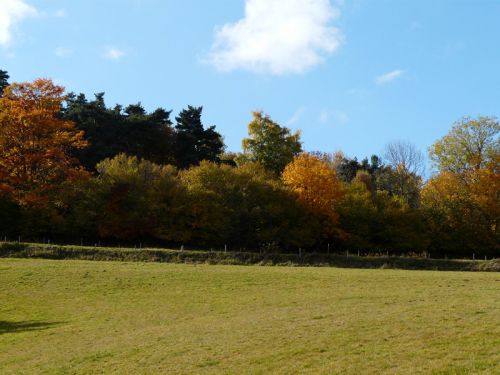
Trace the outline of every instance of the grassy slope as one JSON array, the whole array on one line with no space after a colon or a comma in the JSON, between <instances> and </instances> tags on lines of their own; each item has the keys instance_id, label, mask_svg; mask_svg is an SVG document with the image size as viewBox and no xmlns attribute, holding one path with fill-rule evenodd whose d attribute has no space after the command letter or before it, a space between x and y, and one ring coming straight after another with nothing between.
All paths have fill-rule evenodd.
<instances>
[{"instance_id":1,"label":"grassy slope","mask_svg":"<svg viewBox=\"0 0 500 375\"><path fill-rule=\"evenodd\" d=\"M471 372L489 374L499 370L500 358L500 275L493 273L475 273L380 270L355 270L328 268L286 268L104 262L0 259L0 373L49 373L60 374L117 373L284 373L337 373L350 374L373 373L415 373L458 374Z\"/></svg>"}]
</instances>

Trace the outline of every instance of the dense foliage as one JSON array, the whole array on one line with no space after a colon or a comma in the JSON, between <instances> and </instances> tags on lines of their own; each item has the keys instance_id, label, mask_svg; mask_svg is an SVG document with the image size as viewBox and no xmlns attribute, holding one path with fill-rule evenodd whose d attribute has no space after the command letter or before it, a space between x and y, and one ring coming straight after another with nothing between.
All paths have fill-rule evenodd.
<instances>
[{"instance_id":1,"label":"dense foliage","mask_svg":"<svg viewBox=\"0 0 500 375\"><path fill-rule=\"evenodd\" d=\"M6 72L0 71L0 85L3 95L0 99L0 235L37 240L48 238L77 242L103 240L137 244L143 242L180 246L269 251L357 251L401 254L430 252L433 256L499 256L500 178L499 122L494 118L463 119L456 123L447 135L430 147L430 156L437 170L426 183L422 178L423 156L411 143L398 141L387 145L384 157L373 156L360 162L339 152L332 154L303 152L299 134L279 125L263 112L255 112L249 126L249 135L243 142L242 153L225 153L223 139L213 126L205 127L202 122L202 108L189 106L171 121L171 112L161 108L149 113L140 105L106 107L102 92L89 101L84 95L64 94L64 89L47 80L8 85Z\"/></svg>"}]
</instances>

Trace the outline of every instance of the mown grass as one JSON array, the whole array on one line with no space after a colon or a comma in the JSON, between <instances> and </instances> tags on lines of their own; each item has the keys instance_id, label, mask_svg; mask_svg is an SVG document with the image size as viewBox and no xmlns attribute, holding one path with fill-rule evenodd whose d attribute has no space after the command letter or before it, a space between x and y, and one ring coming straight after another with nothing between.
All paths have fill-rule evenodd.
<instances>
[{"instance_id":1,"label":"mown grass","mask_svg":"<svg viewBox=\"0 0 500 375\"><path fill-rule=\"evenodd\" d=\"M378 256L360 256L304 252L300 254L274 253L266 253L207 251L184 251L168 249L151 249L92 247L65 245L52 245L32 243L1 243L0 248L0 258L34 258L68 260L76 259L83 260L108 261L166 262L171 263L237 265L262 265L303 266L331 266L345 268L380 268L422 270L471 271L500 271L500 258L487 261L431 259L414 257Z\"/></svg>"},{"instance_id":2,"label":"mown grass","mask_svg":"<svg viewBox=\"0 0 500 375\"><path fill-rule=\"evenodd\" d=\"M496 273L480 273L385 270L358 270L331 268L224 266L148 263L61 261L30 259L0 259L0 374L88 374L92 373L137 374L175 373L286 374L380 374L439 374L498 373L500 366L500 276Z\"/></svg>"}]
</instances>

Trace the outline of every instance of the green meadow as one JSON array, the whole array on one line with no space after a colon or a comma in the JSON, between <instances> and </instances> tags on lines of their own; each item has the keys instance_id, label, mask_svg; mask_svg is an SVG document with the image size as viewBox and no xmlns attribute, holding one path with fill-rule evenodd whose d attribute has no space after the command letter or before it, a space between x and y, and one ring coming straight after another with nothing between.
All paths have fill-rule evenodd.
<instances>
[{"instance_id":1,"label":"green meadow","mask_svg":"<svg viewBox=\"0 0 500 375\"><path fill-rule=\"evenodd\" d=\"M0 259L0 374L7 374L254 374L487 374L500 373L500 273L464 272L410 271L381 269L365 270L330 268L189 265L181 264Z\"/></svg>"}]
</instances>

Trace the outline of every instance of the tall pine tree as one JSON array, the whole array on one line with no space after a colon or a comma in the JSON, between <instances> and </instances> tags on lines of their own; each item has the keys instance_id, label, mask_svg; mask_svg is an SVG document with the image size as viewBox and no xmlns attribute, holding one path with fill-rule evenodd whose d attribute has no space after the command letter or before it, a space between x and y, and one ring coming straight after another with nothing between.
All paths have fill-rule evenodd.
<instances>
[{"instance_id":1,"label":"tall pine tree","mask_svg":"<svg viewBox=\"0 0 500 375\"><path fill-rule=\"evenodd\" d=\"M2 98L4 89L9 85L8 79L10 78L7 72L7 71L0 70L0 98L1 96Z\"/></svg>"},{"instance_id":2,"label":"tall pine tree","mask_svg":"<svg viewBox=\"0 0 500 375\"><path fill-rule=\"evenodd\" d=\"M205 130L202 123L201 118L203 107L198 107L188 106L188 108L183 110L176 118L177 123L175 127L176 133L176 159L178 168L187 168L193 165L198 165L202 160L206 160L214 162L220 162L219 157L224 149L224 145L222 137L219 133L215 131L215 126L211 126Z\"/></svg>"}]
</instances>

